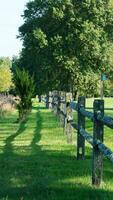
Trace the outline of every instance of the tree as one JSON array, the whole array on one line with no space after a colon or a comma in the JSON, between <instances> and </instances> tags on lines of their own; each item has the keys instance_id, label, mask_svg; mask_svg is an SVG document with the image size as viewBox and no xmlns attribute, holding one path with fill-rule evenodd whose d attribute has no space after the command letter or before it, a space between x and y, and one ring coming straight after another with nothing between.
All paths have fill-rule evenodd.
<instances>
[{"instance_id":1,"label":"tree","mask_svg":"<svg viewBox=\"0 0 113 200\"><path fill-rule=\"evenodd\" d=\"M9 91L12 85L13 85L12 82L12 77L11 66L11 62L9 58L2 58L4 57L0 58L0 92L5 92Z\"/></svg>"},{"instance_id":2,"label":"tree","mask_svg":"<svg viewBox=\"0 0 113 200\"><path fill-rule=\"evenodd\" d=\"M94 96L92 97L96 96L96 97L100 95L100 86L99 88L100 84L100 75L99 77L98 73L94 73L91 69L90 71L85 74L84 74L82 82L83 82L82 85L81 90L81 94L87 96L85 97L90 97Z\"/></svg>"},{"instance_id":3,"label":"tree","mask_svg":"<svg viewBox=\"0 0 113 200\"><path fill-rule=\"evenodd\" d=\"M19 66L19 57L17 56L13 56L12 59L12 65L11 69L14 75L16 72L16 70Z\"/></svg>"},{"instance_id":4,"label":"tree","mask_svg":"<svg viewBox=\"0 0 113 200\"><path fill-rule=\"evenodd\" d=\"M113 62L112 56L113 48L112 32L113 28L112 24L113 20L113 14L111 5L109 0L93 0L95 1L87 0L83 1L73 0L55 0L57 1L49 0L42 1L40 0L35 0L28 3L26 8L24 12L24 17L25 23L19 28L20 36L23 40L24 47L22 51L20 62L22 66L26 66L26 68L32 73L34 70L35 74L35 79L38 85L37 90L39 94L46 92L53 89L65 90L67 91L74 90L75 93L81 83L82 78L78 78L84 75L84 70L86 74L90 70L100 73L111 70ZM76 83L76 85L72 86Z\"/></svg>"},{"instance_id":5,"label":"tree","mask_svg":"<svg viewBox=\"0 0 113 200\"><path fill-rule=\"evenodd\" d=\"M109 71L110 67L113 63L112 55L111 52L113 52L113 35L110 30L113 30L113 9L110 5L110 1L109 0L89 1L86 0L81 3L82 2L79 2L78 15L77 22L79 23L78 34L78 43L80 48L79 49L79 54L78 54L81 65L86 68L91 68L96 71L99 70L102 72Z\"/></svg>"},{"instance_id":6,"label":"tree","mask_svg":"<svg viewBox=\"0 0 113 200\"><path fill-rule=\"evenodd\" d=\"M27 8L24 13L25 24L20 27L20 35L22 39L23 37L24 43L24 48L22 52L20 62L21 60L21 65L25 66L30 72L35 71L36 78L35 78L37 82L39 87L38 89L38 93L46 92L50 90L60 88L58 89L70 91L70 86L72 82L71 77L74 71L78 70L78 65L77 67L78 62L75 56L71 54L72 47L68 47L67 41L70 38L63 34L66 33L65 29L67 29L67 21L62 18L62 10L65 3L67 8L69 6L67 2L61 3L57 0L54 4L53 1L33 1L27 4ZM69 21L71 17L70 9L67 9L66 14L68 10ZM59 10L58 9L59 5L61 7L59 15L58 14ZM37 13L36 15L32 13ZM58 50L61 49L61 51Z\"/></svg>"},{"instance_id":7,"label":"tree","mask_svg":"<svg viewBox=\"0 0 113 200\"><path fill-rule=\"evenodd\" d=\"M35 85L33 77L29 75L29 73L23 69L24 70L20 70L18 67L16 70L16 72L14 78L15 88L17 93L20 98L20 101L17 107L19 111L19 120L21 121L25 121L27 117L27 116L31 110L32 104L32 98L34 94L35 89Z\"/></svg>"}]
</instances>

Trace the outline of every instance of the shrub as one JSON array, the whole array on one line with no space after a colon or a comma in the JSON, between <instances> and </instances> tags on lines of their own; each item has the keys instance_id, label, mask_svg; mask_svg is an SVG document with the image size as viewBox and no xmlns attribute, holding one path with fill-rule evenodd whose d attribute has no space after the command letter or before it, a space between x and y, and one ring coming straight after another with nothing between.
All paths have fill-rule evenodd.
<instances>
[{"instance_id":1,"label":"shrub","mask_svg":"<svg viewBox=\"0 0 113 200\"><path fill-rule=\"evenodd\" d=\"M3 116L8 115L6 114L11 112L12 112L12 111L15 107L15 103L16 105L15 101L11 95L8 95L0 94L0 118L5 117Z\"/></svg>"},{"instance_id":2,"label":"shrub","mask_svg":"<svg viewBox=\"0 0 113 200\"><path fill-rule=\"evenodd\" d=\"M33 76L30 76L28 72L23 69L21 70L18 68L17 67L14 79L15 86L16 92L18 95L20 99L20 100L17 106L19 113L19 121L25 121L27 118L27 116L31 110L32 104L32 98L34 94L35 89L35 85Z\"/></svg>"}]
</instances>

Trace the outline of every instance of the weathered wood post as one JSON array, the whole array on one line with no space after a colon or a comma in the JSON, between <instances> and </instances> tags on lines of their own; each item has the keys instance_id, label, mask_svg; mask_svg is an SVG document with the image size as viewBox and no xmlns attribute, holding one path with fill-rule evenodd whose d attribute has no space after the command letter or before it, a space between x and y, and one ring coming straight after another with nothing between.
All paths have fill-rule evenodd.
<instances>
[{"instance_id":1,"label":"weathered wood post","mask_svg":"<svg viewBox=\"0 0 113 200\"><path fill-rule=\"evenodd\" d=\"M94 111L94 120L93 137L93 159L92 163L93 161L92 172L92 184L98 186L100 185L102 177L103 171L103 156L99 149L97 145L95 145L95 140L101 140L99 141L103 142L104 126L103 123L98 120L97 118L98 114L101 114L102 118L104 115L104 101L102 100L95 100L94 103L93 107Z\"/></svg>"},{"instance_id":2,"label":"weathered wood post","mask_svg":"<svg viewBox=\"0 0 113 200\"><path fill-rule=\"evenodd\" d=\"M53 102L52 100L53 105L53 109L55 116L57 113L57 107L58 95L58 91L54 90L52 93L53 97Z\"/></svg>"},{"instance_id":3,"label":"weathered wood post","mask_svg":"<svg viewBox=\"0 0 113 200\"><path fill-rule=\"evenodd\" d=\"M65 125L64 123L65 129L65 130L67 137L67 143L72 143L72 128L71 123L73 120L73 115L72 110L70 106L70 102L72 101L72 93L65 93L65 107L64 105L65 113L65 117L64 121Z\"/></svg>"},{"instance_id":4,"label":"weathered wood post","mask_svg":"<svg viewBox=\"0 0 113 200\"><path fill-rule=\"evenodd\" d=\"M57 116L60 117L60 99L61 101L60 95L60 91L58 91L57 94Z\"/></svg>"},{"instance_id":5,"label":"weathered wood post","mask_svg":"<svg viewBox=\"0 0 113 200\"><path fill-rule=\"evenodd\" d=\"M54 110L54 95L52 90L51 95L52 99L51 97L52 103L51 101L52 106L52 110Z\"/></svg>"},{"instance_id":6,"label":"weathered wood post","mask_svg":"<svg viewBox=\"0 0 113 200\"><path fill-rule=\"evenodd\" d=\"M72 128L71 123L73 120L72 109L70 107L70 102L67 102L66 105L67 111L67 115L65 127L65 131L67 136L67 143L72 143Z\"/></svg>"},{"instance_id":7,"label":"weathered wood post","mask_svg":"<svg viewBox=\"0 0 113 200\"><path fill-rule=\"evenodd\" d=\"M64 92L64 97L63 110L64 115L63 118L63 126L65 129L66 117L67 112L66 105L66 92Z\"/></svg>"},{"instance_id":8,"label":"weathered wood post","mask_svg":"<svg viewBox=\"0 0 113 200\"><path fill-rule=\"evenodd\" d=\"M59 111L60 124L62 127L62 105L63 93L62 91L59 92L60 100L59 98L60 102L59 105L60 113Z\"/></svg>"},{"instance_id":9,"label":"weathered wood post","mask_svg":"<svg viewBox=\"0 0 113 200\"><path fill-rule=\"evenodd\" d=\"M49 108L49 94L47 94L46 97L46 108Z\"/></svg>"},{"instance_id":10,"label":"weathered wood post","mask_svg":"<svg viewBox=\"0 0 113 200\"><path fill-rule=\"evenodd\" d=\"M80 129L82 129L80 128L85 129L85 116L83 116L80 112L80 108L85 108L85 97L79 97L78 100L78 124L77 139L77 159L84 159L85 155L85 141L84 137L80 134Z\"/></svg>"},{"instance_id":11,"label":"weathered wood post","mask_svg":"<svg viewBox=\"0 0 113 200\"><path fill-rule=\"evenodd\" d=\"M60 94L60 112L61 110L60 115L60 122L62 127L64 128L65 126L66 110L66 93L61 91Z\"/></svg>"},{"instance_id":12,"label":"weathered wood post","mask_svg":"<svg viewBox=\"0 0 113 200\"><path fill-rule=\"evenodd\" d=\"M50 104L48 106L51 110L52 108L52 92L50 90L49 95L49 100L48 104Z\"/></svg>"},{"instance_id":13,"label":"weathered wood post","mask_svg":"<svg viewBox=\"0 0 113 200\"><path fill-rule=\"evenodd\" d=\"M52 95L52 105L53 111L55 114L55 92L53 90Z\"/></svg>"},{"instance_id":14,"label":"weathered wood post","mask_svg":"<svg viewBox=\"0 0 113 200\"><path fill-rule=\"evenodd\" d=\"M52 92L49 92L46 97L46 107L48 108L52 108Z\"/></svg>"}]
</instances>

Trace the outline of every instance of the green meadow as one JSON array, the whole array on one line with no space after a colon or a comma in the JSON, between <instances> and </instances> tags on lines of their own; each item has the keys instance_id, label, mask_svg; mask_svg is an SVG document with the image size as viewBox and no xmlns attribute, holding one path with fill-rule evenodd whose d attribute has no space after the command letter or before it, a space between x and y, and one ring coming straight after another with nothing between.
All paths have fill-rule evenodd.
<instances>
[{"instance_id":1,"label":"green meadow","mask_svg":"<svg viewBox=\"0 0 113 200\"><path fill-rule=\"evenodd\" d=\"M76 160L76 131L73 131L73 140L72 144L67 144L66 140L66 136L64 130L60 127L59 119L55 116L51 110L46 109L43 104L39 104L35 102L31 113L28 119L25 123L18 124L16 121L18 113L15 111L9 114L2 119L0 119L0 200L113 200L113 164L105 158L104 161L104 165L103 180L101 186L97 188L91 185L91 177L92 155L92 150L90 145L86 143L86 153L85 160ZM111 129L105 128L105 144L113 149L113 132ZM88 132L92 133L92 123L87 119L87 128ZM113 99L109 99L111 103L107 103L112 107L113 103L112 104ZM106 111L112 116L113 116L113 111ZM91 105L91 100L90 98L88 105Z\"/></svg>"}]
</instances>

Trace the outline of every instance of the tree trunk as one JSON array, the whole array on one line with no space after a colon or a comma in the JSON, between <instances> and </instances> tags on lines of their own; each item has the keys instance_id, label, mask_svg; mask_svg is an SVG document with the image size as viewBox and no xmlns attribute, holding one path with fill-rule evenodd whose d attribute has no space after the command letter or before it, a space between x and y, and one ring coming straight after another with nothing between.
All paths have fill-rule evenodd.
<instances>
[{"instance_id":1,"label":"tree trunk","mask_svg":"<svg viewBox=\"0 0 113 200\"><path fill-rule=\"evenodd\" d=\"M77 91L75 91L71 94L73 95L73 100L76 101Z\"/></svg>"},{"instance_id":2,"label":"tree trunk","mask_svg":"<svg viewBox=\"0 0 113 200\"><path fill-rule=\"evenodd\" d=\"M38 95L39 100L39 104L41 101L41 95Z\"/></svg>"}]
</instances>

